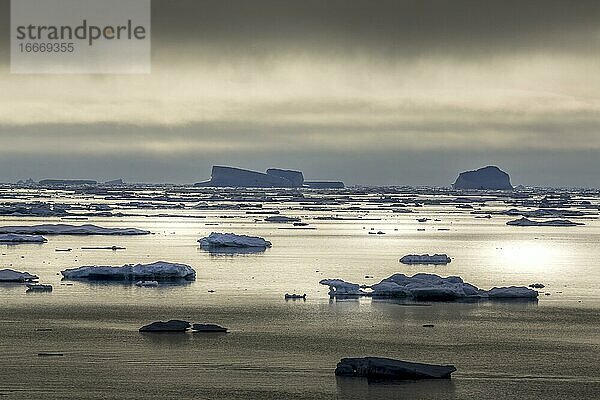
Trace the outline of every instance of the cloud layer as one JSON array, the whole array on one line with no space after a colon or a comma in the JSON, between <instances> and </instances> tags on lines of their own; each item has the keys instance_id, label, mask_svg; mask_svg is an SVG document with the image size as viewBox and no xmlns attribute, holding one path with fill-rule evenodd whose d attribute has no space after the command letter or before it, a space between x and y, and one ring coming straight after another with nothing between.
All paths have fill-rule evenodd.
<instances>
[{"instance_id":1,"label":"cloud layer","mask_svg":"<svg viewBox=\"0 0 600 400\"><path fill-rule=\"evenodd\" d=\"M589 171L588 153L600 151L600 79L597 75L600 2L535 1L395 1L337 0L169 1L153 1L153 74L145 76L21 76L8 74L7 42L0 42L0 133L2 157L16 157L45 166L38 169L16 163L1 180L41 173L67 174L73 160L112 159L111 164L124 166L128 179L186 181L206 177L207 160L263 169L279 162L294 163L288 167L310 169L316 179L337 170L347 183L448 184L448 168L475 168L479 162L527 166L528 171L514 171L530 184L563 185L570 184L600 186L600 178ZM83 164L77 171L91 177L118 174L116 170ZM6 0L0 0L0 12L4 23L8 19ZM552 161L564 171L547 177ZM426 173L406 173L407 168L419 168ZM560 163L542 154L564 157Z\"/></svg>"}]
</instances>

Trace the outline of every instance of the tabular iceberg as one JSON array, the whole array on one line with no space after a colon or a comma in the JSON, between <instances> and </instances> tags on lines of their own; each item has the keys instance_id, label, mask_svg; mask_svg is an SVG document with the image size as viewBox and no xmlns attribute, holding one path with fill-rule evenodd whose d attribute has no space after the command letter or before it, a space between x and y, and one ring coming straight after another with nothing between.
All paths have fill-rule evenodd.
<instances>
[{"instance_id":1,"label":"tabular iceberg","mask_svg":"<svg viewBox=\"0 0 600 400\"><path fill-rule=\"evenodd\" d=\"M75 280L79 279L90 280L119 280L124 281L153 280L157 281L185 279L186 280L195 280L196 276L195 270L188 265L159 261L154 263L148 264L125 265L120 267L106 266L84 266L77 268L63 270L61 273L65 279L71 279Z\"/></svg>"},{"instance_id":2,"label":"tabular iceberg","mask_svg":"<svg viewBox=\"0 0 600 400\"><path fill-rule=\"evenodd\" d=\"M42 235L143 235L150 234L149 231L132 228L106 228L88 224L78 226L63 224L43 224L45 225L23 226L10 226L0 227L0 234L19 234Z\"/></svg>"},{"instance_id":3,"label":"tabular iceberg","mask_svg":"<svg viewBox=\"0 0 600 400\"><path fill-rule=\"evenodd\" d=\"M300 188L304 187L317 189L334 188L344 188L343 182L335 181L304 181L303 173L300 171L272 168L267 169L266 173L228 166L212 166L211 180L198 183L194 186L207 187L247 187L270 188Z\"/></svg>"}]
</instances>

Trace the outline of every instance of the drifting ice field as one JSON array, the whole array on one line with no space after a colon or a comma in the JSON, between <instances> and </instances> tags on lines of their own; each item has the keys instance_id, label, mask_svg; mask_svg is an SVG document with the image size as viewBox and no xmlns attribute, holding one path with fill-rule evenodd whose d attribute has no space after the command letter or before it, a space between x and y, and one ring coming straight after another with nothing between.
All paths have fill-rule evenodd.
<instances>
[{"instance_id":1,"label":"drifting ice field","mask_svg":"<svg viewBox=\"0 0 600 400\"><path fill-rule=\"evenodd\" d=\"M199 201L184 202L185 208L173 208L174 203L147 200L139 189L139 199L161 207L125 206L130 200L113 200L97 194L55 193L50 200L63 204L105 204L123 216L88 216L86 220L65 220L60 217L0 216L0 227L64 223L74 225L91 224L108 228L138 228L152 233L138 236L85 236L45 235L47 243L0 244L0 267L30 272L55 287L52 293L26 294L24 285L0 282L0 393L9 398L182 398L246 399L449 398L489 397L522 399L555 398L595 398L600 390L600 371L596 356L600 351L600 270L597 266L597 245L600 241L600 223L596 217L573 219L585 225L569 227L505 225L516 217L493 214L512 207L493 197L484 207L474 203L475 209L492 213L491 218L477 218L472 209L456 208L456 203L401 207L413 213L395 212L369 194L353 195L335 204L306 205L297 200L255 201L263 210L193 208ZM456 302L420 303L369 299L331 300L320 280L333 277L370 286L395 273L410 275L421 272L458 276L480 288L543 283L538 302ZM387 384L337 378L332 373L341 357L388 356L410 361L454 364L458 370L451 381ZM161 260L189 265L196 270L196 281L160 284L157 288L137 287L131 282L61 281L61 270L90 265L146 264ZM136 330L151 321L175 319L221 324L232 330L229 334L201 336L190 334L143 335ZM263 237L273 245L255 252L214 252L200 247L197 241L213 232L232 233ZM446 265L409 265L398 262L406 254L448 254L453 260ZM265 222L263 211L279 211L281 215L300 218L308 226ZM284 293L307 293L307 300L283 300ZM124 250L85 250L81 247L114 247ZM421 194L422 198L437 199L447 195ZM63 356L39 357L41 352L59 353ZM314 193L310 195L331 198L330 193Z\"/></svg>"}]
</instances>

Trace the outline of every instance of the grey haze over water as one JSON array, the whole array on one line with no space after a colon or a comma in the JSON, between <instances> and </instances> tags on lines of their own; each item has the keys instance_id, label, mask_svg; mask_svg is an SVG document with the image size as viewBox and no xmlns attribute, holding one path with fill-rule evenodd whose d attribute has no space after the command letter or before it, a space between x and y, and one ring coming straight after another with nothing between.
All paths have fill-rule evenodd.
<instances>
[{"instance_id":1,"label":"grey haze over water","mask_svg":"<svg viewBox=\"0 0 600 400\"><path fill-rule=\"evenodd\" d=\"M271 166L301 169L310 179L342 179L348 184L449 185L459 171L495 163L509 172L514 183L543 186L600 186L598 151L600 147L600 88L598 47L600 43L600 3L593 1L363 1L265 1L153 1L153 73L139 76L9 75L9 0L0 0L0 180L55 177L124 178L129 181L164 182L193 182L208 178L212 164L226 164L262 170Z\"/></svg>"}]
</instances>

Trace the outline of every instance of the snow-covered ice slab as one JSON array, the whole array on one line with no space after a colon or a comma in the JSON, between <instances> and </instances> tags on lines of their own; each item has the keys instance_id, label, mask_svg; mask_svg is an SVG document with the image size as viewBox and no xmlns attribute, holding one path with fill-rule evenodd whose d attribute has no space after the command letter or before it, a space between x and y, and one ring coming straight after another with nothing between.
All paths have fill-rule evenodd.
<instances>
[{"instance_id":1,"label":"snow-covered ice slab","mask_svg":"<svg viewBox=\"0 0 600 400\"><path fill-rule=\"evenodd\" d=\"M43 224L45 225L23 226L10 226L0 227L0 234L11 234L48 235L143 235L150 234L149 231L132 228L107 228L89 224L81 225L78 226L65 224Z\"/></svg>"},{"instance_id":2,"label":"snow-covered ice slab","mask_svg":"<svg viewBox=\"0 0 600 400\"><path fill-rule=\"evenodd\" d=\"M76 280L80 279L89 280L98 280L145 281L152 280L159 281L185 279L186 280L195 280L196 276L195 270L191 267L187 265L161 261L149 264L130 264L119 267L107 266L83 266L78 268L68 269L61 272L65 279L71 279Z\"/></svg>"},{"instance_id":3,"label":"snow-covered ice slab","mask_svg":"<svg viewBox=\"0 0 600 400\"><path fill-rule=\"evenodd\" d=\"M336 279L324 279L319 282L330 287L329 295L333 297L349 295L370 296L384 298L407 298L416 300L437 301L447 301L463 299L487 299L512 298L533 299L538 297L538 292L526 287L508 287L494 288L488 291L480 289L473 285L465 282L459 277L455 276L443 277L433 274L420 273L410 276L398 273L391 276L371 286L371 292L362 291L359 285Z\"/></svg>"},{"instance_id":4,"label":"snow-covered ice slab","mask_svg":"<svg viewBox=\"0 0 600 400\"><path fill-rule=\"evenodd\" d=\"M260 237L243 235L239 235L231 233L222 233L212 232L209 236L199 239L200 246L204 248L221 247L246 248L254 247L259 248L263 248L271 247L272 243Z\"/></svg>"},{"instance_id":5,"label":"snow-covered ice slab","mask_svg":"<svg viewBox=\"0 0 600 400\"><path fill-rule=\"evenodd\" d=\"M0 282L28 282L39 279L38 276L30 274L27 272L21 272L10 269L2 269L0 272Z\"/></svg>"},{"instance_id":6,"label":"snow-covered ice slab","mask_svg":"<svg viewBox=\"0 0 600 400\"><path fill-rule=\"evenodd\" d=\"M360 296L368 294L359 288L361 287L357 284L347 282L340 279L322 279L319 283L330 287L329 295L333 297L341 295L344 296Z\"/></svg>"},{"instance_id":7,"label":"snow-covered ice slab","mask_svg":"<svg viewBox=\"0 0 600 400\"><path fill-rule=\"evenodd\" d=\"M451 261L450 257L445 254L440 254L428 255L430 254L416 255L412 254L410 255L406 255L401 258L399 262L406 264L435 264L442 265L450 263Z\"/></svg>"},{"instance_id":8,"label":"snow-covered ice slab","mask_svg":"<svg viewBox=\"0 0 600 400\"><path fill-rule=\"evenodd\" d=\"M507 222L506 225L515 226L545 226L568 227L574 226L585 225L582 223L575 222L565 219L557 219L546 221L534 221L524 217L519 219Z\"/></svg>"},{"instance_id":9,"label":"snow-covered ice slab","mask_svg":"<svg viewBox=\"0 0 600 400\"><path fill-rule=\"evenodd\" d=\"M0 234L0 243L13 243L11 244L20 243L43 243L47 242L47 239L40 235L20 234L8 233L6 234Z\"/></svg>"},{"instance_id":10,"label":"snow-covered ice slab","mask_svg":"<svg viewBox=\"0 0 600 400\"><path fill-rule=\"evenodd\" d=\"M508 287L495 287L486 292L489 298L507 299L514 298L537 298L538 292L534 290L524 287L519 287L512 286Z\"/></svg>"}]
</instances>

